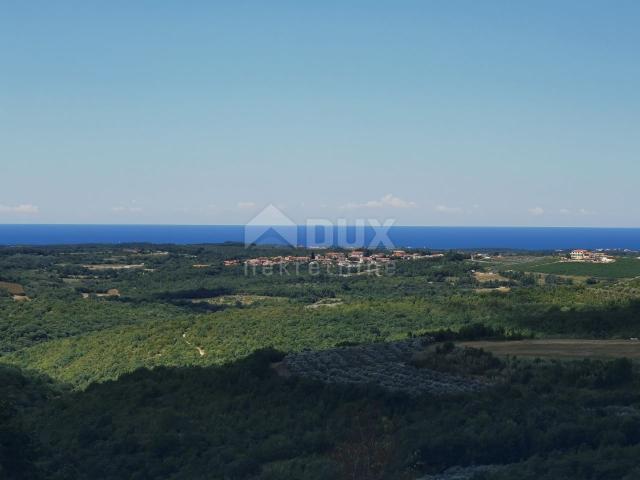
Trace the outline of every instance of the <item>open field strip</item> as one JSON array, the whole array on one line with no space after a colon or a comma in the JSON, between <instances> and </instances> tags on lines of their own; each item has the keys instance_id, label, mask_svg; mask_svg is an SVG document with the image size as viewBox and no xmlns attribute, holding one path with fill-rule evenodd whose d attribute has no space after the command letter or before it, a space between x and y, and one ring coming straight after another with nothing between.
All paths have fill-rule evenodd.
<instances>
[{"instance_id":1,"label":"open field strip","mask_svg":"<svg viewBox=\"0 0 640 480\"><path fill-rule=\"evenodd\" d=\"M458 343L462 346L480 348L501 356L514 356L556 358L608 358L625 357L635 359L640 359L640 340L591 340L569 339L546 339L544 340L500 341L471 341Z\"/></svg>"}]
</instances>

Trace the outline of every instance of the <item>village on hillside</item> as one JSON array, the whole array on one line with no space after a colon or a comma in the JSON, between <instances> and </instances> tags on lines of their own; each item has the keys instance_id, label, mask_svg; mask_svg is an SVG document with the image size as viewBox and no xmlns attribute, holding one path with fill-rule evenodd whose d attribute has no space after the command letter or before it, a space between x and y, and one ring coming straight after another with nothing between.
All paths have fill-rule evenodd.
<instances>
[{"instance_id":1,"label":"village on hillside","mask_svg":"<svg viewBox=\"0 0 640 480\"><path fill-rule=\"evenodd\" d=\"M387 264L393 260L407 260L436 259L443 258L445 254L439 253L431 254L409 253L403 250L395 250L390 253L381 252L371 253L361 250L355 250L348 252L329 252L322 254L313 253L305 256L284 256L260 257L248 259L243 262L239 259L225 260L224 266L233 266L243 264L249 266L273 266L297 263L298 264L306 264L315 263L319 265L345 267L355 267L365 265L363 264L374 266Z\"/></svg>"}]
</instances>

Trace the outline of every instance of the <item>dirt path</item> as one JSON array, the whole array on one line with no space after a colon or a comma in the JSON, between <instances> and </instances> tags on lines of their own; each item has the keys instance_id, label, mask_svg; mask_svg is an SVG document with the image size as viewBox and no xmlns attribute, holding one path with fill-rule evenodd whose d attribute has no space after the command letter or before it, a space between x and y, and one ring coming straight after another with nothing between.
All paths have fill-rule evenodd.
<instances>
[{"instance_id":1,"label":"dirt path","mask_svg":"<svg viewBox=\"0 0 640 480\"><path fill-rule=\"evenodd\" d=\"M640 340L592 340L570 339L547 339L545 340L498 341L476 341L460 342L458 345L484 349L497 355L508 356L516 356L550 358L608 358L625 357L635 359L640 359Z\"/></svg>"},{"instance_id":2,"label":"dirt path","mask_svg":"<svg viewBox=\"0 0 640 480\"><path fill-rule=\"evenodd\" d=\"M186 335L187 335L185 331L182 336L186 344L196 349L198 353L201 357L206 355L206 351L200 347L199 346L195 346L190 342L187 340Z\"/></svg>"}]
</instances>

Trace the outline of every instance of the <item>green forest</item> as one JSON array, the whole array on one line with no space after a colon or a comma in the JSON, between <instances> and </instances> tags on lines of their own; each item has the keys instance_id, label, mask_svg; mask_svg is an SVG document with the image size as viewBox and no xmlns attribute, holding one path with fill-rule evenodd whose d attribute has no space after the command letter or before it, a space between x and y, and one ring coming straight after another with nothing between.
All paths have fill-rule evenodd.
<instances>
[{"instance_id":1,"label":"green forest","mask_svg":"<svg viewBox=\"0 0 640 480\"><path fill-rule=\"evenodd\" d=\"M478 340L568 339L636 341L640 334L640 284L635 257L620 253L614 264L571 265L571 272L547 266L548 252L491 252L490 260L473 260L469 252L446 252L439 258L399 260L389 272L313 270L306 264L283 273L247 270L241 262L250 258L317 254L303 249L234 245L129 245L0 247L0 479L337 479L341 480L432 479L640 479L640 373L634 360L612 354L606 358L498 357L469 345ZM387 346L403 358L393 363L381 353ZM426 382L422 390L408 388L414 381ZM238 260L240 264L225 266L225 260Z\"/></svg>"}]
</instances>

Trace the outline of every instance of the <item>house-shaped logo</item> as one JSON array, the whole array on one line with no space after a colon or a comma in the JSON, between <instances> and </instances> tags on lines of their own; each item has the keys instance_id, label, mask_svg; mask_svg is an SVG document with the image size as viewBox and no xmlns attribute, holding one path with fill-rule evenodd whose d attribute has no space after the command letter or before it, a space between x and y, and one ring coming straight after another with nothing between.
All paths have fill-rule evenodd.
<instances>
[{"instance_id":1,"label":"house-shaped logo","mask_svg":"<svg viewBox=\"0 0 640 480\"><path fill-rule=\"evenodd\" d=\"M272 244L297 246L298 234L298 229L296 224L278 208L274 205L270 204L244 226L244 240L245 246L249 246L253 244Z\"/></svg>"}]
</instances>

